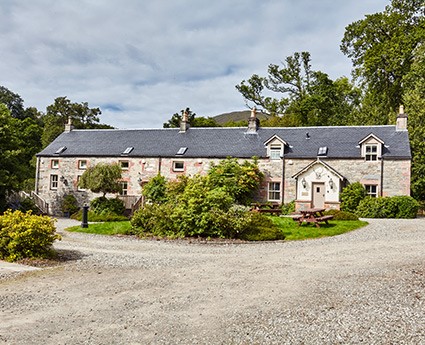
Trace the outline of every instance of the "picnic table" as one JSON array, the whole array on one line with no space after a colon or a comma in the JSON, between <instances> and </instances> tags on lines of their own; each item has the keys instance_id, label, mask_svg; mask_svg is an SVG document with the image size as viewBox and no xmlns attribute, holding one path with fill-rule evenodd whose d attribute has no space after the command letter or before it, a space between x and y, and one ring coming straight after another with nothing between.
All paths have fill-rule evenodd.
<instances>
[{"instance_id":1,"label":"picnic table","mask_svg":"<svg viewBox=\"0 0 425 345\"><path fill-rule=\"evenodd\" d=\"M300 214L296 214L292 216L293 220L298 222L298 225L302 225L303 222L312 223L314 223L316 227L320 227L320 222L324 222L327 224L330 219L333 219L333 215L324 215L325 208L310 208L310 209L300 210L299 211Z\"/></svg>"}]
</instances>

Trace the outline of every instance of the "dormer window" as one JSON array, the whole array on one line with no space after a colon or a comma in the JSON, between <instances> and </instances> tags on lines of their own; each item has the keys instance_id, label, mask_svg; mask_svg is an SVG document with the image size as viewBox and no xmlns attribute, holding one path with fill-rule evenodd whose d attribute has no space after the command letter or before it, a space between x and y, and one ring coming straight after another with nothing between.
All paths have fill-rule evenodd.
<instances>
[{"instance_id":1,"label":"dormer window","mask_svg":"<svg viewBox=\"0 0 425 345\"><path fill-rule=\"evenodd\" d=\"M359 144L361 148L361 155L365 160L370 162L377 161L381 157L384 144L384 141L383 141L379 138L373 134L371 134L359 142Z\"/></svg>"},{"instance_id":2,"label":"dormer window","mask_svg":"<svg viewBox=\"0 0 425 345\"><path fill-rule=\"evenodd\" d=\"M284 146L289 144L286 142L277 135L273 135L272 137L267 140L264 144L266 148L267 152L267 156L272 160L281 160L284 154Z\"/></svg>"},{"instance_id":3,"label":"dormer window","mask_svg":"<svg viewBox=\"0 0 425 345\"><path fill-rule=\"evenodd\" d=\"M365 147L365 160L368 161L377 161L378 159L378 145L376 144L366 144Z\"/></svg>"},{"instance_id":4,"label":"dormer window","mask_svg":"<svg viewBox=\"0 0 425 345\"><path fill-rule=\"evenodd\" d=\"M278 160L281 159L282 147L282 145L278 144L272 144L270 147L270 159L274 160Z\"/></svg>"}]
</instances>

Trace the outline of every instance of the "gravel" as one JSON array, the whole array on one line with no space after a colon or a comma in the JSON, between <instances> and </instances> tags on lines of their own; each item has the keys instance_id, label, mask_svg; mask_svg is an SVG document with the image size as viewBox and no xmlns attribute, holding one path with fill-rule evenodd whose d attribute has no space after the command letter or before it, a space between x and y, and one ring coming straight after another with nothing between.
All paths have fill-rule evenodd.
<instances>
[{"instance_id":1,"label":"gravel","mask_svg":"<svg viewBox=\"0 0 425 345\"><path fill-rule=\"evenodd\" d=\"M69 220L59 220L58 227L64 238L54 246L70 260L59 266L0 276L0 343L17 344L318 344L425 344L425 218L411 220L369 220L370 226L339 236L308 241L237 244L211 244L142 240L126 237L113 237L63 232L63 227L72 225Z\"/></svg>"}]
</instances>

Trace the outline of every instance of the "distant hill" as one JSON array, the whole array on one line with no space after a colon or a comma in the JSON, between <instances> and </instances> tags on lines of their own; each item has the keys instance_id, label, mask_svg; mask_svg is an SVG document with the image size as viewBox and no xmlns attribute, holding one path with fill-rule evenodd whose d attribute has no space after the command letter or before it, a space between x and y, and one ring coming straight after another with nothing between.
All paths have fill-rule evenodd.
<instances>
[{"instance_id":1,"label":"distant hill","mask_svg":"<svg viewBox=\"0 0 425 345\"><path fill-rule=\"evenodd\" d=\"M249 118L251 114L251 110L244 110L242 111L237 111L226 113L225 113L211 117L220 125L232 121L236 122L243 121L248 121ZM261 120L267 118L261 113L257 113L257 117Z\"/></svg>"}]
</instances>

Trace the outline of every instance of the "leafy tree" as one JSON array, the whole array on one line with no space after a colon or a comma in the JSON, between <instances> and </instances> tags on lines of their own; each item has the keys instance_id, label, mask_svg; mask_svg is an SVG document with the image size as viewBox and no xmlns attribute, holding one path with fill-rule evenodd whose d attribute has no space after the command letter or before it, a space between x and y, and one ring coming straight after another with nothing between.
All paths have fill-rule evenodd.
<instances>
[{"instance_id":1,"label":"leafy tree","mask_svg":"<svg viewBox=\"0 0 425 345\"><path fill-rule=\"evenodd\" d=\"M423 44L415 53L415 58L410 72L406 76L404 80L406 90L403 99L408 116L408 126L411 149L412 149L412 173L411 186L412 194L417 200L425 201L425 115L425 47Z\"/></svg>"},{"instance_id":2,"label":"leafy tree","mask_svg":"<svg viewBox=\"0 0 425 345\"><path fill-rule=\"evenodd\" d=\"M103 193L103 198L108 193L116 193L121 191L121 187L122 171L120 165L113 164L100 163L92 167L89 167L83 174L80 179L79 185L81 188L88 189L95 193Z\"/></svg>"},{"instance_id":3,"label":"leafy tree","mask_svg":"<svg viewBox=\"0 0 425 345\"><path fill-rule=\"evenodd\" d=\"M44 130L42 136L42 142L44 147L53 141L57 136L63 132L65 124L71 119L73 126L77 129L113 128L112 127L104 124L99 124L101 112L99 108L89 108L88 103L87 102L77 103L73 103L66 97L59 97L55 99L54 103L46 108L46 114L43 118L44 126Z\"/></svg>"},{"instance_id":4,"label":"leafy tree","mask_svg":"<svg viewBox=\"0 0 425 345\"><path fill-rule=\"evenodd\" d=\"M352 114L359 108L361 92L350 83L347 78L341 78L335 81L331 80L326 73L312 70L310 63L310 54L302 51L286 58L282 68L274 64L269 65L267 78L254 75L247 81L243 81L235 87L243 96L246 102L251 102L267 111L272 116L261 124L264 126L283 126L334 125L345 124L352 121ZM281 98L274 98L269 96L270 92L281 94Z\"/></svg>"},{"instance_id":5,"label":"leafy tree","mask_svg":"<svg viewBox=\"0 0 425 345\"><path fill-rule=\"evenodd\" d=\"M145 198L150 202L161 203L167 200L167 195L166 197L167 189L167 183L165 177L159 174L158 175L149 180L147 184L143 186L142 193Z\"/></svg>"},{"instance_id":6,"label":"leafy tree","mask_svg":"<svg viewBox=\"0 0 425 345\"><path fill-rule=\"evenodd\" d=\"M196 113L192 112L190 108L186 108L187 115L188 117L188 121L191 127L220 127L217 123L213 118L209 117L208 118L202 117L196 117ZM181 114L177 113L173 114L170 120L163 124L163 128L179 128L180 126L180 122L181 122L184 111L185 110L181 110Z\"/></svg>"},{"instance_id":7,"label":"leafy tree","mask_svg":"<svg viewBox=\"0 0 425 345\"><path fill-rule=\"evenodd\" d=\"M22 120L12 117L9 111L5 105L0 104L0 197L0 212L4 210L6 206L7 195L14 191L20 190L25 180L33 177L35 172L34 166L30 163L34 154L40 149L40 136L41 130L37 123L32 118L26 118Z\"/></svg>"},{"instance_id":8,"label":"leafy tree","mask_svg":"<svg viewBox=\"0 0 425 345\"><path fill-rule=\"evenodd\" d=\"M262 180L263 175L258 166L257 159L252 163L248 161L244 161L241 165L235 158L228 158L221 161L216 165L212 165L208 173L209 181L214 188L222 188L233 198L234 202L241 204L249 204L252 200L253 195L258 189Z\"/></svg>"},{"instance_id":9,"label":"leafy tree","mask_svg":"<svg viewBox=\"0 0 425 345\"><path fill-rule=\"evenodd\" d=\"M370 15L347 26L341 46L341 51L352 60L354 67L353 76L360 81L365 93L365 98L363 104L363 112L374 119L375 124L386 124L390 121L389 114L395 112L401 102L403 93L403 77L409 73L415 54L415 49L424 42L425 30L424 4L423 0L392 0L383 12Z\"/></svg>"},{"instance_id":10,"label":"leafy tree","mask_svg":"<svg viewBox=\"0 0 425 345\"><path fill-rule=\"evenodd\" d=\"M14 93L5 87L4 86L0 86L0 103L2 103L6 105L10 112L12 117L20 119L26 118L22 99L18 94Z\"/></svg>"}]
</instances>

